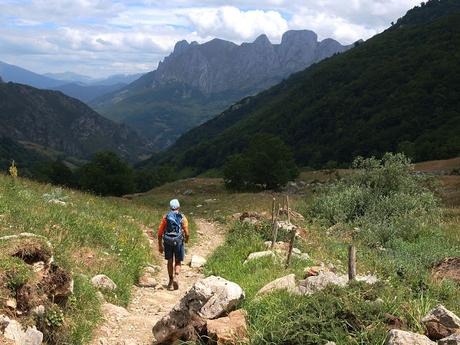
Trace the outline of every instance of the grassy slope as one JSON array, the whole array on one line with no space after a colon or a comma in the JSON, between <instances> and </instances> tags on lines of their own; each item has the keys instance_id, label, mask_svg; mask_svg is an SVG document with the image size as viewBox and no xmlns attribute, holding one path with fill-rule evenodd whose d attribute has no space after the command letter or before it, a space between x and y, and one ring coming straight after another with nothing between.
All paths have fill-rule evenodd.
<instances>
[{"instance_id":1,"label":"grassy slope","mask_svg":"<svg viewBox=\"0 0 460 345\"><path fill-rule=\"evenodd\" d=\"M346 271L347 250L350 234L345 231L327 236L325 229L307 222L299 224L307 229L307 239L295 245L310 253L312 260L308 262L295 261L291 269L285 270L282 264L263 260L244 266L243 262L249 253L264 249L263 241L269 239L269 227L265 227L262 231L236 223L228 223L228 217L235 212L248 211L269 212L272 195L268 193L248 194L230 193L224 190L220 179L190 179L166 185L141 196L134 201L141 204L162 205L172 193L177 195L182 201L186 213L209 217L226 222L232 228L225 244L217 250L208 262L206 269L207 274L216 274L239 283L246 291L247 297L242 306L249 311L251 338L252 344L323 344L329 340L341 344L383 344L387 329L386 313L399 317L410 330L423 332L418 322L436 303L442 303L455 312L460 313L460 296L457 286L451 282L435 282L430 277L430 265L447 256L460 254L460 199L454 199L453 208L446 209L444 220L437 228L437 236L422 237L411 245L403 244L392 252L383 252L358 244L358 274L376 273L382 282L374 286L356 285L349 289L331 288L310 297L297 297L282 293L275 293L261 299L254 299L255 292L269 281L292 272L301 279L304 267L321 262L334 264L342 273ZM295 210L302 211L311 198L312 184L326 181L336 175L330 171L305 171L298 178L307 184L306 195L291 195ZM427 166L440 166L440 170L457 167L455 159L443 162L430 162L419 166L421 171ZM184 196L183 192L190 189L194 192L191 196ZM347 170L339 170L340 175L349 174ZM383 303L371 302L381 297Z\"/></svg>"},{"instance_id":2,"label":"grassy slope","mask_svg":"<svg viewBox=\"0 0 460 345\"><path fill-rule=\"evenodd\" d=\"M89 278L96 274L103 273L112 278L118 286L115 292L106 296L108 300L117 304L125 305L129 302L131 286L135 282L142 267L152 260L151 252L141 230L141 225L157 224L160 213L149 207L132 206L127 200L111 199L104 199L66 189L60 191L51 186L36 183L23 179L12 180L9 176L0 175L0 236L28 232L48 237L55 248L55 262L73 272L75 281L75 295L78 305L66 315L67 332L61 332L73 344L81 344L88 339L93 328L100 318L99 303L94 290L89 283ZM46 193L65 199L68 205L64 206L48 203Z\"/></svg>"}]
</instances>

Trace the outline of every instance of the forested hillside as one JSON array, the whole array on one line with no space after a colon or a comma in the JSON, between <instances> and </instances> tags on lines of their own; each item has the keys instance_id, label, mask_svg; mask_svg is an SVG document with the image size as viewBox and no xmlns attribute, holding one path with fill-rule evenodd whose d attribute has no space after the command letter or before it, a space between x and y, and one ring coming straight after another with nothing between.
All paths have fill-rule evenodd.
<instances>
[{"instance_id":1,"label":"forested hillside","mask_svg":"<svg viewBox=\"0 0 460 345\"><path fill-rule=\"evenodd\" d=\"M460 67L458 63L460 56L460 15L452 1L436 1L436 6L429 4L412 10L394 26L348 52L334 56L303 71L259 95L245 99L234 105L214 119L187 133L165 154L148 162L143 166L155 166L174 163L177 167L196 173L222 166L228 156L245 149L255 133L271 133L279 136L293 149L297 163L304 166L340 165L350 161L357 155L369 156L382 154L387 151L402 151L417 161L457 156L460 152Z\"/></svg>"}]
</instances>

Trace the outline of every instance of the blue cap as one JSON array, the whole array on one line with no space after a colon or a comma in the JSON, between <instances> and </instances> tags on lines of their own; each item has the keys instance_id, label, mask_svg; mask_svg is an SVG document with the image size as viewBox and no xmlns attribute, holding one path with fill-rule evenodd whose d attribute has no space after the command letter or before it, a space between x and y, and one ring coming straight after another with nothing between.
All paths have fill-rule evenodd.
<instances>
[{"instance_id":1,"label":"blue cap","mask_svg":"<svg viewBox=\"0 0 460 345\"><path fill-rule=\"evenodd\" d=\"M180 206L180 204L178 200L176 199L172 199L170 202L170 208L173 210L175 210L179 208Z\"/></svg>"}]
</instances>

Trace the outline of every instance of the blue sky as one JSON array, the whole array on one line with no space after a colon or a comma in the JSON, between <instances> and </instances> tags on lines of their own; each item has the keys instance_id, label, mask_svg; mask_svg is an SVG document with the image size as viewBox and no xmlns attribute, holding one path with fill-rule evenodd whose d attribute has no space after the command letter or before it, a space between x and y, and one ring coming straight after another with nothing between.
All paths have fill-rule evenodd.
<instances>
[{"instance_id":1,"label":"blue sky","mask_svg":"<svg viewBox=\"0 0 460 345\"><path fill-rule=\"evenodd\" d=\"M186 0L159 1L155 0L118 1L102 0L0 0L0 60L27 68L39 73L68 71L98 77L119 73L137 73L155 69L159 61L169 54L178 40L205 42L216 37L233 41L237 43L254 40L258 35L265 33L273 43L279 42L283 32L290 29L308 29L317 32L320 39L331 37L343 43L351 43L361 38L366 39L387 28L391 22L404 15L407 10L419 4L419 0L240 0L233 1L213 0L192 1Z\"/></svg>"}]
</instances>

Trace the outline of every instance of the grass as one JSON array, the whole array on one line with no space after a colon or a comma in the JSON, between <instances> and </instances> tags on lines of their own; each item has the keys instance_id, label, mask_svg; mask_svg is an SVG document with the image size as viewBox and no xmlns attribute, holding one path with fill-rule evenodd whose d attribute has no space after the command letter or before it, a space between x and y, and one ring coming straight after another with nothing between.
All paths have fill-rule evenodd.
<instances>
[{"instance_id":1,"label":"grass","mask_svg":"<svg viewBox=\"0 0 460 345\"><path fill-rule=\"evenodd\" d=\"M65 309L65 321L63 326L56 331L59 344L82 344L90 339L92 329L100 320L100 303L96 297L96 291L88 281L94 274L105 274L115 281L118 287L114 292L105 296L110 302L126 306L129 302L132 285L136 282L144 265L153 261L151 250L141 231L141 226L151 226L159 222L160 212L152 208L133 204L126 200L111 198L101 198L67 189L57 189L53 186L40 184L19 178L13 181L9 176L0 175L0 236L29 232L46 237L53 244L55 263L72 273L75 281L74 305ZM29 277L26 265L14 259L8 261L2 260L0 272L7 273L12 270L17 272L14 284L20 284ZM50 198L65 201L65 205L50 203ZM0 255L6 255L10 249L0 247ZM2 290L5 295L7 290Z\"/></svg>"},{"instance_id":2,"label":"grass","mask_svg":"<svg viewBox=\"0 0 460 345\"><path fill-rule=\"evenodd\" d=\"M218 275L240 284L246 293L246 298L240 306L248 311L251 344L325 344L328 340L340 344L384 344L391 315L400 320L404 328L413 332L424 333L419 321L432 308L440 303L460 316L460 296L458 283L449 280L437 281L431 277L431 268L445 257L460 256L460 214L458 208L445 208L440 220L427 226L417 236L394 238L387 242L386 248L370 246L365 241L353 236L355 230L345 225L330 229L310 221L298 225L307 229L307 236L303 243L295 244L301 248L307 248L312 262L295 262L287 271L280 262L264 259L248 264L242 264L249 253L264 249L263 242L270 234L264 226L258 228L235 222L231 224L227 240L209 259L206 266L206 274ZM353 240L358 250L358 274L374 273L380 280L375 285L353 284L346 288L330 287L311 296L297 296L282 292L275 292L255 299L255 293L267 283L279 277L293 273L300 279L306 266L319 263L332 264L342 273L346 273L348 243ZM304 214L315 197L308 192L303 198L293 198L293 207ZM300 177L304 181L314 181L327 182L332 174L304 171Z\"/></svg>"}]
</instances>

